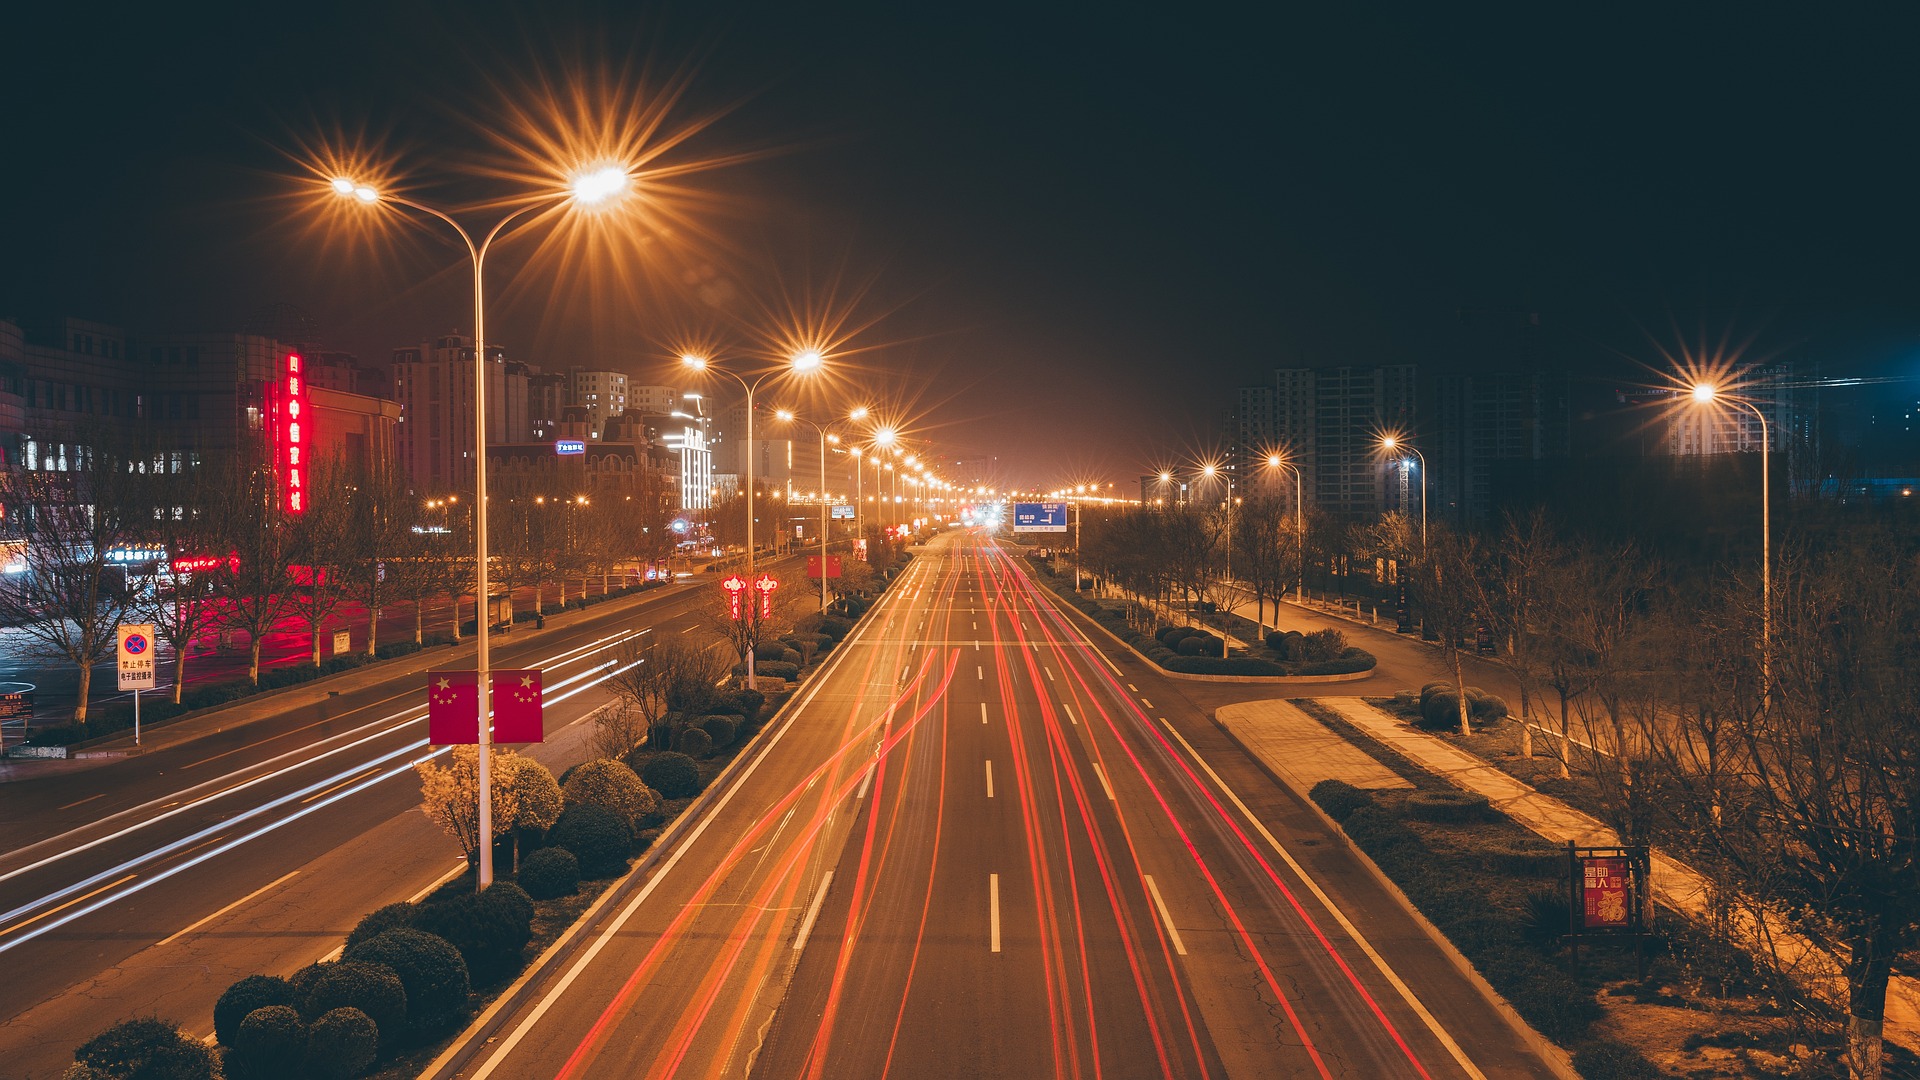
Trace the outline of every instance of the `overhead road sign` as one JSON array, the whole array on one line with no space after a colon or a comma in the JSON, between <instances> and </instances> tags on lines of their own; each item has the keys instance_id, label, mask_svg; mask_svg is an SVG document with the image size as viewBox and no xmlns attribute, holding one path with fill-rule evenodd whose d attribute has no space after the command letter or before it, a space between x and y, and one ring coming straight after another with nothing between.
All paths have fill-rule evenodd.
<instances>
[{"instance_id":1,"label":"overhead road sign","mask_svg":"<svg viewBox=\"0 0 1920 1080\"><path fill-rule=\"evenodd\" d=\"M1039 503L1014 503L1013 532L1032 532L1063 533L1068 532L1068 504L1064 502L1043 502Z\"/></svg>"}]
</instances>

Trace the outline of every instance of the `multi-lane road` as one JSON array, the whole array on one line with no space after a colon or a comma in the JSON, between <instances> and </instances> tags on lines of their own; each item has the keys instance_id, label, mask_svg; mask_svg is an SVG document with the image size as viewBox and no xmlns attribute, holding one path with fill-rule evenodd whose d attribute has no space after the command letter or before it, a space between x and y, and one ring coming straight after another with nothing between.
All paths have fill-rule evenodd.
<instances>
[{"instance_id":1,"label":"multi-lane road","mask_svg":"<svg viewBox=\"0 0 1920 1080\"><path fill-rule=\"evenodd\" d=\"M654 859L606 898L591 920L497 1004L428 1073L437 1077L1272 1077L1534 1077L1549 1071L1306 809L1223 746L1181 687L1086 637L1085 628L989 539L952 533L936 541L694 815L665 839Z\"/></svg>"},{"instance_id":2,"label":"multi-lane road","mask_svg":"<svg viewBox=\"0 0 1920 1080\"><path fill-rule=\"evenodd\" d=\"M242 707L269 714L253 722L83 771L61 771L0 785L0 971L0 1075L56 1078L70 1062L73 1045L117 1019L158 1012L205 1034L215 998L234 978L259 971L287 973L330 953L360 916L378 906L423 892L461 868L457 845L417 811L420 790L411 766L437 752L425 741L425 677L410 669L393 675L357 672L342 695L277 711L271 703ZM611 647L632 635L689 633L708 601L694 585L682 585L561 617L547 631L495 637L494 664L545 668L547 743L531 753L557 767L586 757L587 716L605 700ZM409 658L402 668L472 666L471 645Z\"/></svg>"}]
</instances>

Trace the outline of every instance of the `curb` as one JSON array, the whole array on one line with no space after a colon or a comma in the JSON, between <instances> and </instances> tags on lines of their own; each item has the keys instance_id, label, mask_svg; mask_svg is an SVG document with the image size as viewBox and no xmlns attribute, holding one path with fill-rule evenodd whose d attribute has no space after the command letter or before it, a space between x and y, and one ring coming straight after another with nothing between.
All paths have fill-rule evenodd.
<instances>
[{"instance_id":1,"label":"curb","mask_svg":"<svg viewBox=\"0 0 1920 1080\"><path fill-rule=\"evenodd\" d=\"M1297 796L1332 833L1341 837L1349 851L1378 883L1413 920L1459 973L1472 985L1518 1036L1546 1062L1559 1080L1583 1080L1573 1067L1568 1052L1531 1027L1502 995L1489 985L1473 965L1453 944L1412 902L1405 894L1310 796L1282 778L1235 736L1230 728L1220 722L1214 712L1208 712L1208 719L1266 775Z\"/></svg>"}]
</instances>

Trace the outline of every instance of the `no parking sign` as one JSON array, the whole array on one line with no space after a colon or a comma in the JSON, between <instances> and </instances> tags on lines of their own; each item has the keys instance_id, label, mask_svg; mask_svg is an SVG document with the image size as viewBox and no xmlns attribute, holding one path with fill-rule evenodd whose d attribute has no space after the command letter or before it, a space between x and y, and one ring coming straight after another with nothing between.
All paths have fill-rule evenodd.
<instances>
[{"instance_id":1,"label":"no parking sign","mask_svg":"<svg viewBox=\"0 0 1920 1080\"><path fill-rule=\"evenodd\" d=\"M120 624L117 628L118 688L122 690L149 690L155 687L154 641L154 626L150 624Z\"/></svg>"}]
</instances>

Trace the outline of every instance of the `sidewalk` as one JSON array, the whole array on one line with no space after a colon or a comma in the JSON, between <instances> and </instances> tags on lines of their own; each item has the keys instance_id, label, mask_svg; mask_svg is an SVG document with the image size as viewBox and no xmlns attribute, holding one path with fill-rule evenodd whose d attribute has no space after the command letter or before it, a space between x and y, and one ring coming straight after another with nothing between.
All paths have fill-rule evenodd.
<instances>
[{"instance_id":1,"label":"sidewalk","mask_svg":"<svg viewBox=\"0 0 1920 1080\"><path fill-rule=\"evenodd\" d=\"M1554 843L1588 846L1618 844L1618 837L1605 824L1533 788L1438 737L1421 731L1355 697L1325 697L1316 699L1370 737L1423 768L1464 788L1487 796L1492 805L1523 826ZM1662 904L1696 918L1705 918L1709 883L1692 869L1656 851L1652 856L1654 892ZM1920 1048L1920 980L1896 975L1889 986L1884 1037L1910 1048ZM1745 928L1752 937L1769 936L1788 970L1803 970L1822 980L1839 978L1827 958L1791 932L1768 922L1765 926L1753 923ZM1844 989L1832 986L1826 993L1844 1002Z\"/></svg>"},{"instance_id":2,"label":"sidewalk","mask_svg":"<svg viewBox=\"0 0 1920 1080\"><path fill-rule=\"evenodd\" d=\"M304 707L319 706L333 699L391 680L451 665L474 655L475 639L471 634L452 646L432 646L400 657L358 667L330 676L246 697L232 703L194 711L180 719L143 730L141 744L135 747L131 728L83 750L81 759L0 759L0 783L105 763L111 759L166 749ZM544 630L522 622L506 637L511 641L523 640L525 635L561 630L583 619L593 618L685 591L688 586L672 585L663 588L647 590L601 605L548 615ZM492 638L498 644L502 636L496 633Z\"/></svg>"},{"instance_id":3,"label":"sidewalk","mask_svg":"<svg viewBox=\"0 0 1920 1080\"><path fill-rule=\"evenodd\" d=\"M1214 713L1215 722L1282 784L1304 794L1322 780L1335 779L1362 789L1412 789L1412 783L1383 765L1325 725L1282 699L1272 699L1221 706Z\"/></svg>"}]
</instances>

